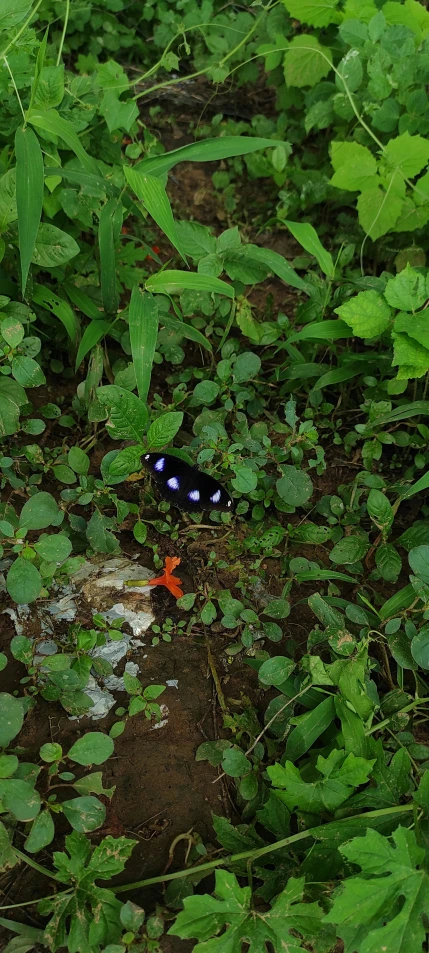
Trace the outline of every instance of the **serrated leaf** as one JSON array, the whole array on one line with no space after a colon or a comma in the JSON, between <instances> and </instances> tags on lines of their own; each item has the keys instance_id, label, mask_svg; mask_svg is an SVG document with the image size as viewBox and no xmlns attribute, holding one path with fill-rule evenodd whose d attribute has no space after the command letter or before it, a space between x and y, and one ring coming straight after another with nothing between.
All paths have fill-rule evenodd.
<instances>
[{"instance_id":1,"label":"serrated leaf","mask_svg":"<svg viewBox=\"0 0 429 953\"><path fill-rule=\"evenodd\" d=\"M399 169L404 177L411 178L418 174L427 164L429 159L429 144L428 140L423 138L419 135L410 135L407 131L405 133L389 141L385 147L384 153L388 161L394 169Z\"/></svg>"},{"instance_id":2,"label":"serrated leaf","mask_svg":"<svg viewBox=\"0 0 429 953\"><path fill-rule=\"evenodd\" d=\"M402 210L403 204L403 199L392 192L384 191L380 188L365 188L358 198L357 203L359 222L366 233L373 241L393 230Z\"/></svg>"},{"instance_id":3,"label":"serrated leaf","mask_svg":"<svg viewBox=\"0 0 429 953\"><path fill-rule=\"evenodd\" d=\"M303 87L307 86L314 87L330 72L332 64L332 55L330 49L321 45L313 35L302 34L293 38L285 55L284 64L285 79L287 86Z\"/></svg>"},{"instance_id":4,"label":"serrated leaf","mask_svg":"<svg viewBox=\"0 0 429 953\"><path fill-rule=\"evenodd\" d=\"M384 332L389 325L391 314L390 308L381 294L373 289L359 293L339 307L335 309L335 313L339 315L344 322L352 328L354 334L359 337L366 338L376 337Z\"/></svg>"},{"instance_id":5,"label":"serrated leaf","mask_svg":"<svg viewBox=\"0 0 429 953\"><path fill-rule=\"evenodd\" d=\"M340 22L340 17L336 10L339 0L301 0L282 0L283 4L291 17L296 19L303 23L309 24L316 27L323 27L327 26L331 23L336 23Z\"/></svg>"}]
</instances>

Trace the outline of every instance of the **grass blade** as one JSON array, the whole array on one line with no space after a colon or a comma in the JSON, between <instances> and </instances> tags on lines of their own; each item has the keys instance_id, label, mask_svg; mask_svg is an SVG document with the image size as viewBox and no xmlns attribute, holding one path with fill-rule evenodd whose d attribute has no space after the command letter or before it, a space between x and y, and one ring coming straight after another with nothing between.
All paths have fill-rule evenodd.
<instances>
[{"instance_id":1,"label":"grass blade","mask_svg":"<svg viewBox=\"0 0 429 953\"><path fill-rule=\"evenodd\" d=\"M70 283L66 282L61 286L67 295L79 311L92 320L100 320L103 316L101 311L93 300L80 288Z\"/></svg>"},{"instance_id":2,"label":"grass blade","mask_svg":"<svg viewBox=\"0 0 429 953\"><path fill-rule=\"evenodd\" d=\"M282 144L278 141L263 138L239 136L227 136L219 138L206 140L202 142L195 142L159 156L150 157L141 161L133 169L144 174L158 177L164 175L178 163L183 161L192 162L217 161L235 156L249 154L261 149L274 148Z\"/></svg>"},{"instance_id":3,"label":"grass blade","mask_svg":"<svg viewBox=\"0 0 429 953\"><path fill-rule=\"evenodd\" d=\"M222 294L230 298L234 298L234 289L221 279L196 273L177 271L179 270L165 270L150 277L145 284L146 290L164 294L168 294L181 293L184 289L199 290L204 290L209 292Z\"/></svg>"},{"instance_id":4,"label":"grass blade","mask_svg":"<svg viewBox=\"0 0 429 953\"><path fill-rule=\"evenodd\" d=\"M60 137L75 154L87 171L99 176L99 171L97 165L96 160L89 156L83 147L77 135L71 122L65 119L54 109L43 110L39 109L32 109L28 116L28 122L46 132Z\"/></svg>"},{"instance_id":5,"label":"grass blade","mask_svg":"<svg viewBox=\"0 0 429 953\"><path fill-rule=\"evenodd\" d=\"M262 263L269 267L272 272L292 287L299 289L310 295L313 291L312 286L307 283L297 274L293 268L285 258L277 252L257 246L251 245L244 248L246 254L246 258L250 258Z\"/></svg>"},{"instance_id":6,"label":"grass blade","mask_svg":"<svg viewBox=\"0 0 429 953\"><path fill-rule=\"evenodd\" d=\"M96 321L92 321L86 328L81 340L76 358L75 367L75 371L76 371L86 356L99 341L105 336L108 331L110 326L109 322L102 320L98 320Z\"/></svg>"},{"instance_id":7,"label":"grass blade","mask_svg":"<svg viewBox=\"0 0 429 953\"><path fill-rule=\"evenodd\" d=\"M288 337L287 344L302 340L311 340L332 341L346 338L353 337L353 331L340 319L336 320L329 320L311 323L305 326L298 332L292 334Z\"/></svg>"},{"instance_id":8,"label":"grass blade","mask_svg":"<svg viewBox=\"0 0 429 953\"><path fill-rule=\"evenodd\" d=\"M186 263L186 257L181 247L180 239L176 227L170 203L161 179L144 173L133 168L125 166L124 170L126 179L130 187L154 220L166 235L171 243L179 252Z\"/></svg>"},{"instance_id":9,"label":"grass blade","mask_svg":"<svg viewBox=\"0 0 429 953\"><path fill-rule=\"evenodd\" d=\"M129 328L132 356L136 377L138 394L141 400L146 403L149 390L154 356L158 333L158 308L154 296L147 292L142 292L139 287L135 286L132 292L129 310Z\"/></svg>"},{"instance_id":10,"label":"grass blade","mask_svg":"<svg viewBox=\"0 0 429 953\"><path fill-rule=\"evenodd\" d=\"M323 247L318 237L316 230L308 223L298 223L285 220L284 224L286 224L294 237L305 250L315 257L321 269L328 278L333 278L334 266L331 254Z\"/></svg>"},{"instance_id":11,"label":"grass blade","mask_svg":"<svg viewBox=\"0 0 429 953\"><path fill-rule=\"evenodd\" d=\"M209 340L198 330L192 326L185 323L178 318L168 314L160 313L160 321L164 326L180 333L187 339L193 341L212 353L212 346Z\"/></svg>"},{"instance_id":12,"label":"grass blade","mask_svg":"<svg viewBox=\"0 0 429 953\"><path fill-rule=\"evenodd\" d=\"M18 219L18 229L21 270L22 292L24 297L31 261L41 218L44 188L44 175L42 151L37 137L32 129L27 127L17 129L15 136L16 168L16 196Z\"/></svg>"},{"instance_id":13,"label":"grass blade","mask_svg":"<svg viewBox=\"0 0 429 953\"><path fill-rule=\"evenodd\" d=\"M80 327L79 322L74 312L68 303L62 299L49 289L39 285L35 285L32 294L32 301L55 315L63 324L72 343L76 346Z\"/></svg>"},{"instance_id":14,"label":"grass blade","mask_svg":"<svg viewBox=\"0 0 429 953\"><path fill-rule=\"evenodd\" d=\"M101 293L104 310L106 314L116 314L119 302L116 277L115 239L120 230L122 222L122 206L113 197L102 208L99 219L98 235L100 256L100 273Z\"/></svg>"},{"instance_id":15,"label":"grass blade","mask_svg":"<svg viewBox=\"0 0 429 953\"><path fill-rule=\"evenodd\" d=\"M358 376L364 372L363 368L355 364L351 367L336 368L322 375L313 387L311 393L321 390L325 387L346 381Z\"/></svg>"}]
</instances>

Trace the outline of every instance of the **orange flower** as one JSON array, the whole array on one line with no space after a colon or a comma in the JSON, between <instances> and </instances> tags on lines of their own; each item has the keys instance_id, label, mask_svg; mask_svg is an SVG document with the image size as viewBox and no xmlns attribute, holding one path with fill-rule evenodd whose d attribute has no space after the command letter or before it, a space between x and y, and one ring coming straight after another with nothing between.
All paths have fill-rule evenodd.
<instances>
[{"instance_id":1,"label":"orange flower","mask_svg":"<svg viewBox=\"0 0 429 953\"><path fill-rule=\"evenodd\" d=\"M182 581L177 576L172 575L173 569L180 564L181 559L177 557L171 557L167 556L165 559L165 567L162 576L156 578L148 581L148 585L164 585L176 599L183 596L183 592L180 587Z\"/></svg>"}]
</instances>

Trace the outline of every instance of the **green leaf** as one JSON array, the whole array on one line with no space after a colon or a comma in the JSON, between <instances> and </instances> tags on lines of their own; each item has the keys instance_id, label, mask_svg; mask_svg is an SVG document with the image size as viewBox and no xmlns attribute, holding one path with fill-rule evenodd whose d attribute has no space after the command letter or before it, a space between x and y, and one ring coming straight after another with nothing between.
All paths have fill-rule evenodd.
<instances>
[{"instance_id":1,"label":"green leaf","mask_svg":"<svg viewBox=\"0 0 429 953\"><path fill-rule=\"evenodd\" d=\"M80 833L89 833L99 828L103 825L106 814L106 808L97 798L89 795L67 800L62 802L61 806L65 816L74 830Z\"/></svg>"},{"instance_id":2,"label":"green leaf","mask_svg":"<svg viewBox=\"0 0 429 953\"><path fill-rule=\"evenodd\" d=\"M206 256L215 253L216 249L216 240L208 227L196 222L180 221L175 221L176 232L179 236L181 247L185 255L189 255L195 262Z\"/></svg>"},{"instance_id":3,"label":"green leaf","mask_svg":"<svg viewBox=\"0 0 429 953\"><path fill-rule=\"evenodd\" d=\"M295 271L286 259L278 253L272 250L254 245L248 245L243 247L243 251L247 259L255 261L266 266L270 271L289 285L310 294L312 289L311 285L303 280Z\"/></svg>"},{"instance_id":4,"label":"green leaf","mask_svg":"<svg viewBox=\"0 0 429 953\"><path fill-rule=\"evenodd\" d=\"M16 381L23 387L33 387L40 386L46 382L45 376L39 364L31 358L21 354L14 357L12 363L12 373Z\"/></svg>"},{"instance_id":5,"label":"green leaf","mask_svg":"<svg viewBox=\"0 0 429 953\"><path fill-rule=\"evenodd\" d=\"M392 544L386 543L379 546L376 551L375 558L376 565L383 579L388 582L396 582L402 569L402 561L400 555Z\"/></svg>"},{"instance_id":6,"label":"green leaf","mask_svg":"<svg viewBox=\"0 0 429 953\"><path fill-rule=\"evenodd\" d=\"M41 746L39 754L42 759L48 763L61 760L62 758L62 748L60 744L56 743L46 743Z\"/></svg>"},{"instance_id":7,"label":"green leaf","mask_svg":"<svg viewBox=\"0 0 429 953\"><path fill-rule=\"evenodd\" d=\"M394 519L394 511L386 495L379 490L372 489L369 494L367 504L368 514L382 534L386 535L391 527Z\"/></svg>"},{"instance_id":8,"label":"green leaf","mask_svg":"<svg viewBox=\"0 0 429 953\"><path fill-rule=\"evenodd\" d=\"M429 890L429 880L427 872L422 866L424 858L424 849L418 846L414 832L400 825L389 840L371 828L362 835L339 847L341 853L350 864L361 866L362 875L349 876L335 894L333 905L324 922L336 924L338 935L343 939L348 950L359 949L359 953L375 953L386 949L391 953L414 953L423 948L426 936L425 920ZM385 910L390 910L389 918L385 917Z\"/></svg>"},{"instance_id":9,"label":"green leaf","mask_svg":"<svg viewBox=\"0 0 429 953\"><path fill-rule=\"evenodd\" d=\"M13 348L18 347L22 340L25 334L24 328L20 321L10 315L1 322L0 329L1 334L6 342Z\"/></svg>"},{"instance_id":10,"label":"green leaf","mask_svg":"<svg viewBox=\"0 0 429 953\"><path fill-rule=\"evenodd\" d=\"M98 319L90 322L90 323L85 330L79 345L75 363L75 371L77 371L85 357L92 349L108 332L110 328L110 322Z\"/></svg>"},{"instance_id":11,"label":"green leaf","mask_svg":"<svg viewBox=\"0 0 429 953\"><path fill-rule=\"evenodd\" d=\"M132 357L136 376L138 395L143 402L147 401L158 334L158 310L156 299L147 292L142 292L139 287L135 286L132 291L128 319Z\"/></svg>"},{"instance_id":12,"label":"green leaf","mask_svg":"<svg viewBox=\"0 0 429 953\"><path fill-rule=\"evenodd\" d=\"M111 526L114 525L112 519L103 515L97 508L93 514L88 524L86 533L88 541L95 552L102 553L115 554L119 552L119 545L117 539L110 530Z\"/></svg>"},{"instance_id":13,"label":"green leaf","mask_svg":"<svg viewBox=\"0 0 429 953\"><path fill-rule=\"evenodd\" d=\"M41 558L49 562L63 563L68 557L72 550L72 544L69 538L63 534L56 534L48 535L44 534L33 547Z\"/></svg>"},{"instance_id":14,"label":"green leaf","mask_svg":"<svg viewBox=\"0 0 429 953\"><path fill-rule=\"evenodd\" d=\"M136 473L141 469L141 465L140 461L143 450L142 446L130 446L119 452L109 466L109 478L118 476L125 477L132 473Z\"/></svg>"},{"instance_id":15,"label":"green leaf","mask_svg":"<svg viewBox=\"0 0 429 953\"><path fill-rule=\"evenodd\" d=\"M284 63L284 70L286 85L296 87L315 86L330 72L332 65L332 55L330 49L321 45L313 35L301 34L293 38L285 54Z\"/></svg>"},{"instance_id":16,"label":"green leaf","mask_svg":"<svg viewBox=\"0 0 429 953\"><path fill-rule=\"evenodd\" d=\"M247 351L238 355L235 361L233 369L233 378L235 383L242 383L253 380L258 374L261 368L261 360L258 355Z\"/></svg>"},{"instance_id":17,"label":"green leaf","mask_svg":"<svg viewBox=\"0 0 429 953\"><path fill-rule=\"evenodd\" d=\"M330 560L334 563L344 565L353 564L362 559L368 550L369 546L367 542L360 537L350 535L340 540L334 546L329 555Z\"/></svg>"},{"instance_id":18,"label":"green leaf","mask_svg":"<svg viewBox=\"0 0 429 953\"><path fill-rule=\"evenodd\" d=\"M64 96L64 65L60 64L55 66L44 66L41 70L38 80L37 88L34 100L34 104L43 109L48 109L56 107L60 105Z\"/></svg>"},{"instance_id":19,"label":"green leaf","mask_svg":"<svg viewBox=\"0 0 429 953\"><path fill-rule=\"evenodd\" d=\"M182 271L168 270L164 270L148 278L145 283L146 290L161 294L177 294L182 293L185 289L206 291L224 295L229 298L234 298L234 289L221 279L200 274Z\"/></svg>"},{"instance_id":20,"label":"green leaf","mask_svg":"<svg viewBox=\"0 0 429 953\"><path fill-rule=\"evenodd\" d=\"M51 525L57 525L57 518L59 514L59 508L53 496L47 492L43 491L33 495L23 506L19 519L19 524L20 528L25 528L29 530L43 529Z\"/></svg>"},{"instance_id":21,"label":"green leaf","mask_svg":"<svg viewBox=\"0 0 429 953\"><path fill-rule=\"evenodd\" d=\"M60 464L53 467L53 472L56 479L60 482L68 485L72 485L77 482L77 478L75 473L71 468L64 464Z\"/></svg>"},{"instance_id":22,"label":"green leaf","mask_svg":"<svg viewBox=\"0 0 429 953\"><path fill-rule=\"evenodd\" d=\"M55 226L50 224L43 223L39 226L32 255L31 261L43 268L54 268L64 264L74 257L79 254L79 246L73 237Z\"/></svg>"},{"instance_id":23,"label":"green leaf","mask_svg":"<svg viewBox=\"0 0 429 953\"><path fill-rule=\"evenodd\" d=\"M78 446L74 446L70 448L67 456L68 464L74 472L80 475L86 475L88 472L90 464L90 460L87 454Z\"/></svg>"},{"instance_id":24,"label":"green leaf","mask_svg":"<svg viewBox=\"0 0 429 953\"><path fill-rule=\"evenodd\" d=\"M294 237L305 250L315 257L321 269L328 278L333 276L334 270L334 264L331 255L322 245L313 226L307 223L298 223L285 220L285 224L289 229Z\"/></svg>"},{"instance_id":25,"label":"green leaf","mask_svg":"<svg viewBox=\"0 0 429 953\"><path fill-rule=\"evenodd\" d=\"M115 248L116 236L121 227L123 215L121 203L113 198L108 200L102 208L99 217L98 237L100 256L100 273L101 293L104 310L106 314L116 314L119 302L116 274L116 261Z\"/></svg>"},{"instance_id":26,"label":"green leaf","mask_svg":"<svg viewBox=\"0 0 429 953\"><path fill-rule=\"evenodd\" d=\"M67 754L67 758L82 765L102 764L113 754L114 746L112 739L107 735L101 732L87 732L84 736L78 739Z\"/></svg>"},{"instance_id":27,"label":"green leaf","mask_svg":"<svg viewBox=\"0 0 429 953\"><path fill-rule=\"evenodd\" d=\"M363 77L363 68L361 55L359 49L353 48L347 52L338 65L335 79L336 85L341 93L345 93L347 88L349 92L355 92L361 85Z\"/></svg>"},{"instance_id":28,"label":"green leaf","mask_svg":"<svg viewBox=\"0 0 429 953\"><path fill-rule=\"evenodd\" d=\"M172 209L163 184L159 177L145 173L134 167L124 166L125 177L129 185L159 227L165 234L173 246L177 249L186 263L186 256L181 246L180 239L173 216Z\"/></svg>"},{"instance_id":29,"label":"green leaf","mask_svg":"<svg viewBox=\"0 0 429 953\"><path fill-rule=\"evenodd\" d=\"M283 3L291 17L309 25L317 27L323 27L327 26L331 23L340 23L340 17L336 11L339 0L301 0L282 0Z\"/></svg>"},{"instance_id":30,"label":"green leaf","mask_svg":"<svg viewBox=\"0 0 429 953\"><path fill-rule=\"evenodd\" d=\"M294 507L301 506L311 498L313 491L313 485L311 480L307 473L291 465L281 465L283 476L276 482L276 490L282 500Z\"/></svg>"},{"instance_id":31,"label":"green leaf","mask_svg":"<svg viewBox=\"0 0 429 953\"><path fill-rule=\"evenodd\" d=\"M24 844L24 849L31 853L36 853L51 843L55 835L55 828L51 812L48 810L43 810L34 820L29 834Z\"/></svg>"},{"instance_id":32,"label":"green leaf","mask_svg":"<svg viewBox=\"0 0 429 953\"><path fill-rule=\"evenodd\" d=\"M28 560L18 556L13 563L7 575L6 585L8 593L17 604L23 604L30 603L37 599L42 588L42 580L40 574L34 565Z\"/></svg>"},{"instance_id":33,"label":"green leaf","mask_svg":"<svg viewBox=\"0 0 429 953\"><path fill-rule=\"evenodd\" d=\"M241 493L249 493L256 489L258 480L256 472L244 465L237 466L234 466L235 476L231 482L234 489Z\"/></svg>"},{"instance_id":34,"label":"green leaf","mask_svg":"<svg viewBox=\"0 0 429 953\"><path fill-rule=\"evenodd\" d=\"M328 697L318 704L314 709L299 716L296 720L297 723L289 735L286 744L286 757L292 761L295 762L312 747L317 740L329 727L335 718L336 714L333 697Z\"/></svg>"},{"instance_id":35,"label":"green leaf","mask_svg":"<svg viewBox=\"0 0 429 953\"><path fill-rule=\"evenodd\" d=\"M423 307L427 298L425 280L423 276L408 265L399 275L387 282L384 294L387 301L392 307L402 311L413 313Z\"/></svg>"},{"instance_id":36,"label":"green leaf","mask_svg":"<svg viewBox=\"0 0 429 953\"><path fill-rule=\"evenodd\" d=\"M216 161L240 155L246 155L262 149L278 147L279 142L274 140L248 136L221 136L221 137L194 142L163 154L144 159L133 168L146 175L163 176L178 163L183 161L190 162Z\"/></svg>"},{"instance_id":37,"label":"green leaf","mask_svg":"<svg viewBox=\"0 0 429 953\"><path fill-rule=\"evenodd\" d=\"M333 749L326 759L320 754L316 762L316 771L323 777L313 782L303 781L299 769L291 762L287 760L284 767L277 763L267 768L267 772L277 795L291 811L298 806L300 810L314 813L333 812L349 798L355 788L367 782L375 761L356 756L351 752L347 754L343 749Z\"/></svg>"},{"instance_id":38,"label":"green leaf","mask_svg":"<svg viewBox=\"0 0 429 953\"><path fill-rule=\"evenodd\" d=\"M251 767L251 764L241 749L235 746L224 749L221 766L223 771L230 777L240 777L248 773Z\"/></svg>"},{"instance_id":39,"label":"green leaf","mask_svg":"<svg viewBox=\"0 0 429 953\"><path fill-rule=\"evenodd\" d=\"M75 314L69 304L49 289L47 289L40 285L34 285L32 293L32 298L33 302L53 313L63 324L71 341L75 344L77 339L79 328L79 323Z\"/></svg>"},{"instance_id":40,"label":"green leaf","mask_svg":"<svg viewBox=\"0 0 429 953\"><path fill-rule=\"evenodd\" d=\"M258 675L259 680L263 685L279 687L291 674L295 667L295 663L291 659L281 656L273 656L264 662L259 670Z\"/></svg>"},{"instance_id":41,"label":"green leaf","mask_svg":"<svg viewBox=\"0 0 429 953\"><path fill-rule=\"evenodd\" d=\"M27 282L30 264L32 260L41 217L44 188L44 174L42 153L38 139L32 129L27 127L17 129L15 136L16 168L16 197L18 220L18 228L21 268L21 275L22 293L24 294Z\"/></svg>"},{"instance_id":42,"label":"green leaf","mask_svg":"<svg viewBox=\"0 0 429 953\"><path fill-rule=\"evenodd\" d=\"M331 151L332 163L335 171L330 183L337 188L353 191L363 191L377 172L377 162L369 149L355 142L335 142L331 143Z\"/></svg>"},{"instance_id":43,"label":"green leaf","mask_svg":"<svg viewBox=\"0 0 429 953\"><path fill-rule=\"evenodd\" d=\"M146 436L147 449L151 451L162 448L173 440L181 426L183 421L183 412L174 411L166 413L152 422Z\"/></svg>"},{"instance_id":44,"label":"green leaf","mask_svg":"<svg viewBox=\"0 0 429 953\"><path fill-rule=\"evenodd\" d=\"M429 585L429 545L422 545L414 548L409 552L408 558L410 566L414 574L422 580L427 585Z\"/></svg>"},{"instance_id":45,"label":"green leaf","mask_svg":"<svg viewBox=\"0 0 429 953\"><path fill-rule=\"evenodd\" d=\"M419 135L410 135L407 131L394 139L390 139L384 149L384 154L393 169L398 169L404 177L411 178L418 174L427 164L429 160L429 142Z\"/></svg>"},{"instance_id":46,"label":"green leaf","mask_svg":"<svg viewBox=\"0 0 429 953\"><path fill-rule=\"evenodd\" d=\"M87 154L71 122L65 119L54 109L45 110L32 108L26 120L41 130L41 135L45 132L52 136L59 136L75 154L87 171L99 177L99 172L97 164L95 160Z\"/></svg>"},{"instance_id":47,"label":"green leaf","mask_svg":"<svg viewBox=\"0 0 429 953\"><path fill-rule=\"evenodd\" d=\"M215 896L206 895L195 895L183 899L184 909L180 912L168 933L185 939L195 937L202 942L193 949L213 953L239 953L250 947L253 953L261 953L270 945L275 953L298 953L303 949L301 936L307 944L315 947L314 939L320 930L319 924L322 912L317 903L301 903L306 878L290 879L269 910L251 906L251 887L240 887L234 874L224 870L217 870Z\"/></svg>"},{"instance_id":48,"label":"green leaf","mask_svg":"<svg viewBox=\"0 0 429 953\"><path fill-rule=\"evenodd\" d=\"M41 803L40 797L37 791L35 791L31 783L19 779L12 778L8 779L0 780L0 798L6 810L19 821L25 822L33 820L40 811Z\"/></svg>"},{"instance_id":49,"label":"green leaf","mask_svg":"<svg viewBox=\"0 0 429 953\"><path fill-rule=\"evenodd\" d=\"M109 415L106 426L109 435L116 439L133 439L140 443L148 422L148 411L146 405L134 394L115 385L108 385L97 388L97 397L100 402L107 410Z\"/></svg>"},{"instance_id":50,"label":"green leaf","mask_svg":"<svg viewBox=\"0 0 429 953\"><path fill-rule=\"evenodd\" d=\"M21 730L24 718L24 713L21 700L7 693L2 692L0 695L0 747L6 748Z\"/></svg>"},{"instance_id":51,"label":"green leaf","mask_svg":"<svg viewBox=\"0 0 429 953\"><path fill-rule=\"evenodd\" d=\"M389 327L391 312L382 295L373 289L359 293L339 307L335 309L335 313L339 314L343 321L352 328L354 335L363 338L372 338L381 334Z\"/></svg>"},{"instance_id":52,"label":"green leaf","mask_svg":"<svg viewBox=\"0 0 429 953\"><path fill-rule=\"evenodd\" d=\"M413 638L411 642L411 652L414 659L421 668L428 670L429 668L429 626L425 625Z\"/></svg>"},{"instance_id":53,"label":"green leaf","mask_svg":"<svg viewBox=\"0 0 429 953\"><path fill-rule=\"evenodd\" d=\"M358 215L360 224L368 236L374 241L393 229L401 213L403 205L403 198L395 194L393 190L389 192L376 187L367 187L359 196L357 202Z\"/></svg>"}]
</instances>

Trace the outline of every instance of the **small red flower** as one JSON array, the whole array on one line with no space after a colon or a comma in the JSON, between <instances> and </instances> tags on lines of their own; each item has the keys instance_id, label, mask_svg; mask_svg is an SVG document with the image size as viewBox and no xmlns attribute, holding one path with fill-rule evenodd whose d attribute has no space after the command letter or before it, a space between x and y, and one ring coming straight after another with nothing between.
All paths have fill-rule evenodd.
<instances>
[{"instance_id":1,"label":"small red flower","mask_svg":"<svg viewBox=\"0 0 429 953\"><path fill-rule=\"evenodd\" d=\"M160 255L159 254L161 250L157 245L153 245L152 248L156 255ZM153 260L151 255L147 255L146 258L146 260Z\"/></svg>"},{"instance_id":2,"label":"small red flower","mask_svg":"<svg viewBox=\"0 0 429 953\"><path fill-rule=\"evenodd\" d=\"M165 567L162 576L156 578L148 581L148 585L164 585L171 593L177 599L183 596L183 592L180 587L182 581L177 577L172 574L174 569L180 564L181 560L179 557L171 557L167 556L165 560Z\"/></svg>"}]
</instances>

